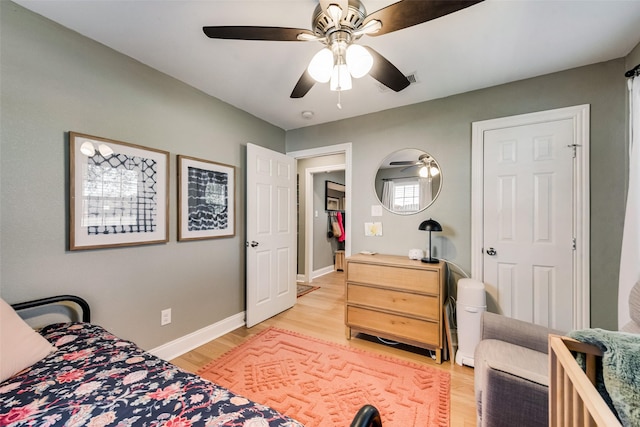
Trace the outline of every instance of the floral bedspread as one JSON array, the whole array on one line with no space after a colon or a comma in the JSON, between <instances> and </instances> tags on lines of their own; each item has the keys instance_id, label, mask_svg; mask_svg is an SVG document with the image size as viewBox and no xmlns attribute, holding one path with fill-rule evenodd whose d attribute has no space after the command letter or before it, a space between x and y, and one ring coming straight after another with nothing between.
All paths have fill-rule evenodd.
<instances>
[{"instance_id":1,"label":"floral bedspread","mask_svg":"<svg viewBox=\"0 0 640 427\"><path fill-rule=\"evenodd\" d=\"M0 384L0 426L34 426L45 427L56 426L125 427L129 426L172 427L205 426L280 427L303 427L299 423L266 406L251 401L209 381L185 371L144 351L132 343L118 338L99 326L85 323L48 325L41 333L59 349L24 371Z\"/></svg>"}]
</instances>

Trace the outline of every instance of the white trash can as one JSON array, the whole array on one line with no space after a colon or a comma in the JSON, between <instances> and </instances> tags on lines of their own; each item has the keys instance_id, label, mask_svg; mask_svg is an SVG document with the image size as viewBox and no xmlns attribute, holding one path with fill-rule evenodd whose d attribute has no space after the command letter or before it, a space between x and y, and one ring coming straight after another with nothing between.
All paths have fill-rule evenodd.
<instances>
[{"instance_id":1,"label":"white trash can","mask_svg":"<svg viewBox=\"0 0 640 427\"><path fill-rule=\"evenodd\" d=\"M474 366L474 353L476 345L479 343L481 331L481 318L482 312L486 311L486 297L484 283L474 279L464 278L458 281L457 286L457 292L456 315L457 325L458 347L455 358L456 364L461 365Z\"/></svg>"}]
</instances>

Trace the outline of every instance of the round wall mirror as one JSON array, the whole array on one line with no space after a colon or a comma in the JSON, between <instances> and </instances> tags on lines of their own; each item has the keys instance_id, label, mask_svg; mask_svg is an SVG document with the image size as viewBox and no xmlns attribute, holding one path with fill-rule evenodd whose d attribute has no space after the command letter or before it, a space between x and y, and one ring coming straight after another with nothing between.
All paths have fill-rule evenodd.
<instances>
[{"instance_id":1,"label":"round wall mirror","mask_svg":"<svg viewBox=\"0 0 640 427\"><path fill-rule=\"evenodd\" d=\"M429 153L416 149L402 149L390 154L381 163L376 174L374 182L375 193L383 207L391 212L402 215L413 214L423 211L433 203L439 194L442 186L442 177L440 165Z\"/></svg>"}]
</instances>

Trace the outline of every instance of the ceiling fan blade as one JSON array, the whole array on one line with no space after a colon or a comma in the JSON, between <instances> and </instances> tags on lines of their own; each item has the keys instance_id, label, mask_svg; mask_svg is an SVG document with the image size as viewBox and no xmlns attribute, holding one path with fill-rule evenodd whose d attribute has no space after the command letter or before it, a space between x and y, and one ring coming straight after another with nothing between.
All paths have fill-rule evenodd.
<instances>
[{"instance_id":1,"label":"ceiling fan blade","mask_svg":"<svg viewBox=\"0 0 640 427\"><path fill-rule=\"evenodd\" d=\"M401 172L405 172L409 170L418 166L419 166L418 164L414 164L414 165L409 166L402 169L401 168Z\"/></svg>"},{"instance_id":2,"label":"ceiling fan blade","mask_svg":"<svg viewBox=\"0 0 640 427\"><path fill-rule=\"evenodd\" d=\"M315 84L315 80L311 76L307 70L305 69L304 73L301 76L293 90L290 96L292 98L301 98L305 96L313 86Z\"/></svg>"},{"instance_id":3,"label":"ceiling fan blade","mask_svg":"<svg viewBox=\"0 0 640 427\"><path fill-rule=\"evenodd\" d=\"M389 165L393 165L404 166L409 165L414 166L418 164L414 161L393 161L389 163Z\"/></svg>"},{"instance_id":4,"label":"ceiling fan blade","mask_svg":"<svg viewBox=\"0 0 640 427\"><path fill-rule=\"evenodd\" d=\"M483 1L484 0L432 0L426 1L404 0L392 4L384 8L369 14L365 20L364 25L374 19L382 22L382 28L378 31L368 35L377 36L395 31L429 21L463 9Z\"/></svg>"},{"instance_id":5,"label":"ceiling fan blade","mask_svg":"<svg viewBox=\"0 0 640 427\"><path fill-rule=\"evenodd\" d=\"M308 36L316 37L311 31L303 29L279 27L247 26L207 26L202 28L206 35L211 38L224 39L249 40L287 41L305 41L298 38L299 34L304 34Z\"/></svg>"},{"instance_id":6,"label":"ceiling fan blade","mask_svg":"<svg viewBox=\"0 0 640 427\"><path fill-rule=\"evenodd\" d=\"M390 62L376 51L368 46L364 46L373 57L373 65L369 73L369 75L379 82L393 90L398 92L409 86L410 82L404 74Z\"/></svg>"}]
</instances>

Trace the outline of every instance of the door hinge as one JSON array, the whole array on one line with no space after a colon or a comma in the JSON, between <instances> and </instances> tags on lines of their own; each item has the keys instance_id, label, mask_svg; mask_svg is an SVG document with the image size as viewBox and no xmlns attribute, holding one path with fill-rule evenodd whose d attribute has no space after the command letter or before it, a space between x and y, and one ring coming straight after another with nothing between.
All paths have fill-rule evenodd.
<instances>
[{"instance_id":1,"label":"door hinge","mask_svg":"<svg viewBox=\"0 0 640 427\"><path fill-rule=\"evenodd\" d=\"M570 144L566 146L573 149L573 158L576 158L577 156L577 147L581 146L578 144Z\"/></svg>"},{"instance_id":2,"label":"door hinge","mask_svg":"<svg viewBox=\"0 0 640 427\"><path fill-rule=\"evenodd\" d=\"M577 240L578 239L574 238L572 240L572 249L575 251L577 247Z\"/></svg>"}]
</instances>

